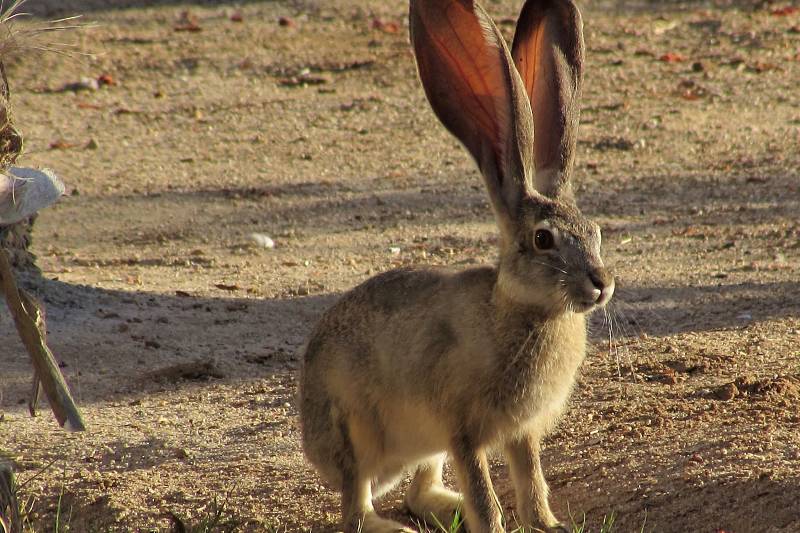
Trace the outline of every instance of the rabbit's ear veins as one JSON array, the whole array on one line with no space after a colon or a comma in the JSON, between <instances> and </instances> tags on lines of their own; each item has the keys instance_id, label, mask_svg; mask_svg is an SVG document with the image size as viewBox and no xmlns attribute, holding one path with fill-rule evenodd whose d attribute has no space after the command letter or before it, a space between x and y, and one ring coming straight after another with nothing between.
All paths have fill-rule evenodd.
<instances>
[{"instance_id":1,"label":"rabbit's ear veins","mask_svg":"<svg viewBox=\"0 0 800 533\"><path fill-rule=\"evenodd\" d=\"M497 214L510 214L524 191L529 168L532 174L532 124L529 104L503 38L490 18L480 6L469 0L412 0L410 4L410 21L411 39L421 80L432 108L441 121L466 147L478 163L488 187Z\"/></svg>"},{"instance_id":2,"label":"rabbit's ear veins","mask_svg":"<svg viewBox=\"0 0 800 533\"><path fill-rule=\"evenodd\" d=\"M581 15L572 0L527 0L521 11L512 47L512 54L515 65L519 72L531 103L536 141L534 149L534 162L536 169L536 189L547 196L571 195L570 176L573 164L579 115L579 102L582 82L584 47Z\"/></svg>"}]
</instances>

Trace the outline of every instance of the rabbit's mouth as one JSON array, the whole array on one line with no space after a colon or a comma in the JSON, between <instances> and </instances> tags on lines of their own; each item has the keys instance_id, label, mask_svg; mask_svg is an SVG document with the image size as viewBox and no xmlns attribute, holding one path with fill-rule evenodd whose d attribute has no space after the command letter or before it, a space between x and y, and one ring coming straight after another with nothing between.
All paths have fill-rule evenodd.
<instances>
[{"instance_id":1,"label":"rabbit's mouth","mask_svg":"<svg viewBox=\"0 0 800 533\"><path fill-rule=\"evenodd\" d=\"M590 274L580 288L580 294L574 295L572 299L571 306L574 312L581 313L588 313L596 308L603 307L611 298L614 292L615 284L613 277L605 273L602 277L595 274Z\"/></svg>"},{"instance_id":2,"label":"rabbit's mouth","mask_svg":"<svg viewBox=\"0 0 800 533\"><path fill-rule=\"evenodd\" d=\"M573 302L571 306L573 311L573 312L581 314L586 313L593 311L596 306L595 302L584 301L582 302Z\"/></svg>"}]
</instances>

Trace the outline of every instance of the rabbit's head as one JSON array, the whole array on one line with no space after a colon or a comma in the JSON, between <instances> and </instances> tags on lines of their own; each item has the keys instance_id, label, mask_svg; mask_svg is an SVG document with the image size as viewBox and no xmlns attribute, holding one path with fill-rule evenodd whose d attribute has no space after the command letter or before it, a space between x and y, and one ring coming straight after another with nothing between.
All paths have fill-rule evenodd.
<instances>
[{"instance_id":1,"label":"rabbit's head","mask_svg":"<svg viewBox=\"0 0 800 533\"><path fill-rule=\"evenodd\" d=\"M574 201L571 180L578 122L584 48L580 12L571 0L528 0L521 11L511 50L485 11L472 0L411 0L410 15L411 38L421 79L432 108L445 126L462 142L475 159L486 184L501 234L498 286L507 298L555 312L569 310L583 313L606 303L614 292L614 280L600 258L600 232L598 226L581 214Z\"/></svg>"}]
</instances>

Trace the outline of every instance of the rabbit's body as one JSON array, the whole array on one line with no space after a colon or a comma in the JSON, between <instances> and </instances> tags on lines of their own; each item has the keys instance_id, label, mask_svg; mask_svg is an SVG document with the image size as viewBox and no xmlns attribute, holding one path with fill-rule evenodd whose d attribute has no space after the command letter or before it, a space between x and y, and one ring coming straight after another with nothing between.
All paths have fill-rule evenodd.
<instances>
[{"instance_id":1,"label":"rabbit's body","mask_svg":"<svg viewBox=\"0 0 800 533\"><path fill-rule=\"evenodd\" d=\"M403 472L417 468L404 500L414 515L447 523L460 506L472 533L504 531L489 473L486 448L503 447L517 498L517 516L524 527L563 528L549 508L547 487L540 462L540 440L564 409L586 349L585 314L606 303L614 292L614 278L600 259L600 229L575 206L571 182L583 58L582 22L573 0L526 0L511 50L485 11L472 0L411 0L410 28L419 74L434 112L474 157L483 176L500 231L498 266L456 271L400 269L376 276L344 295L321 319L306 346L300 386L300 409L305 453L327 481L342 493L342 513L346 532L409 531L400 524L378 517L371 500L393 486ZM445 489L442 480L444 458L451 460L462 494Z\"/></svg>"},{"instance_id":2,"label":"rabbit's body","mask_svg":"<svg viewBox=\"0 0 800 533\"><path fill-rule=\"evenodd\" d=\"M307 345L300 403L310 423L304 428L306 453L333 486L342 486L335 460L344 444L340 428L352 418L364 423L362 439L369 452L362 455L363 474L373 478L390 479L425 458L448 450L455 434L464 433L474 437L477 447L494 446L524 430L542 435L563 410L585 352L586 334L584 314L566 312L541 320L538 312L505 297L497 285L497 270L486 266L455 273L437 270L396 269L373 278L350 291L325 314Z\"/></svg>"}]
</instances>

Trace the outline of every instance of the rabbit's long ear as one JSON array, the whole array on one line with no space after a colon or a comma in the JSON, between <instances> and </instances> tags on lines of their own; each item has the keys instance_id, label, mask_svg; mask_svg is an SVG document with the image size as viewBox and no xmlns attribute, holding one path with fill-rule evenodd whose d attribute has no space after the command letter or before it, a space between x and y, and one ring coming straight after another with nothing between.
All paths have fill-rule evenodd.
<instances>
[{"instance_id":1,"label":"rabbit's long ear","mask_svg":"<svg viewBox=\"0 0 800 533\"><path fill-rule=\"evenodd\" d=\"M465 145L480 167L502 232L512 236L520 200L525 193L533 193L533 123L528 98L503 37L484 10L471 0L410 0L410 31L420 77L430 104L442 123Z\"/></svg>"},{"instance_id":2,"label":"rabbit's long ear","mask_svg":"<svg viewBox=\"0 0 800 533\"><path fill-rule=\"evenodd\" d=\"M531 103L536 138L534 160L536 170L535 187L541 193L552 197L572 195L571 178L579 119L579 102L582 82L584 47L581 14L572 0L527 0L522 9L518 22L512 47L512 55Z\"/></svg>"}]
</instances>

